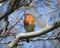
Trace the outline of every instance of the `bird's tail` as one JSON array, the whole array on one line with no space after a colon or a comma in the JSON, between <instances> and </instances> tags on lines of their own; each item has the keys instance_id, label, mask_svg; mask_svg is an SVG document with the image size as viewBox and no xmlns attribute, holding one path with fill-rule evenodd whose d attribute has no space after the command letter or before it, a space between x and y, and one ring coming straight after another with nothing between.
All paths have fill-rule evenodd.
<instances>
[{"instance_id":1,"label":"bird's tail","mask_svg":"<svg viewBox=\"0 0 60 48\"><path fill-rule=\"evenodd\" d=\"M27 42L29 43L30 42L28 37Z\"/></svg>"}]
</instances>

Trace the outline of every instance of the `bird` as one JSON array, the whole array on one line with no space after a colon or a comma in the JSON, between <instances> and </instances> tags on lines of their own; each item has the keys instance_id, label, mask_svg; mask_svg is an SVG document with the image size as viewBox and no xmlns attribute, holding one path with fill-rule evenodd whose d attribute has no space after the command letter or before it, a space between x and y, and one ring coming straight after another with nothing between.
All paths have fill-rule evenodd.
<instances>
[{"instance_id":1,"label":"bird","mask_svg":"<svg viewBox=\"0 0 60 48\"><path fill-rule=\"evenodd\" d=\"M35 26L35 22L34 18L31 14L27 13L25 13L24 22L24 29L28 32L30 32L34 31ZM27 38L27 42L29 42L29 38Z\"/></svg>"}]
</instances>

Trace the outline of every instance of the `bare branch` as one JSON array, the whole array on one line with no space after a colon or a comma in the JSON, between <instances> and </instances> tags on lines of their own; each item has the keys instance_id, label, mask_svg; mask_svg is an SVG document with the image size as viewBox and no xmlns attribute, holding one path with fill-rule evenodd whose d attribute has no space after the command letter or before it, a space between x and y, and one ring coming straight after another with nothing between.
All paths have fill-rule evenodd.
<instances>
[{"instance_id":1,"label":"bare branch","mask_svg":"<svg viewBox=\"0 0 60 48\"><path fill-rule=\"evenodd\" d=\"M11 42L11 41L7 42L0 42L0 44L7 44Z\"/></svg>"},{"instance_id":2,"label":"bare branch","mask_svg":"<svg viewBox=\"0 0 60 48\"><path fill-rule=\"evenodd\" d=\"M17 20L15 21L17 22L13 23L15 24L8 28L8 29L5 34L6 36L14 26L22 19L22 17Z\"/></svg>"},{"instance_id":3,"label":"bare branch","mask_svg":"<svg viewBox=\"0 0 60 48\"><path fill-rule=\"evenodd\" d=\"M0 41L5 37L5 34L7 30L9 24L8 19L8 18L7 16L4 20L2 28L3 28L1 34L1 36L3 36Z\"/></svg>"},{"instance_id":4,"label":"bare branch","mask_svg":"<svg viewBox=\"0 0 60 48\"><path fill-rule=\"evenodd\" d=\"M4 15L0 16L0 20L1 20L6 17L19 7L19 1L21 0L8 0L8 7L6 13Z\"/></svg>"},{"instance_id":5,"label":"bare branch","mask_svg":"<svg viewBox=\"0 0 60 48\"><path fill-rule=\"evenodd\" d=\"M0 0L0 3L7 1L8 0Z\"/></svg>"},{"instance_id":6,"label":"bare branch","mask_svg":"<svg viewBox=\"0 0 60 48\"><path fill-rule=\"evenodd\" d=\"M30 39L30 41L34 42L38 41L42 41L51 40L56 40L60 39L60 36L59 38L57 37L49 37L51 38L47 37L45 38L41 38L34 40L35 39ZM0 44L8 44L12 42L10 41L8 42L0 42ZM26 39L25 39L23 40L22 40L19 42L26 41ZM21 44L20 43L20 45L21 45Z\"/></svg>"},{"instance_id":7,"label":"bare branch","mask_svg":"<svg viewBox=\"0 0 60 48\"><path fill-rule=\"evenodd\" d=\"M60 25L60 21L56 21L53 25L49 26L47 26L41 30L32 32L26 33L21 33L15 36L17 37L9 44L8 45L9 48L13 48L19 41L19 40L24 39L31 38L45 34L49 32L50 31L54 30L54 29L59 27Z\"/></svg>"},{"instance_id":8,"label":"bare branch","mask_svg":"<svg viewBox=\"0 0 60 48\"><path fill-rule=\"evenodd\" d=\"M0 16L0 20L1 20L7 16L12 13L17 9L22 6L26 6L30 4L32 1L33 0L30 0L30 2L26 4L25 2L24 2L20 4L20 0L8 0L8 7L7 11L4 15Z\"/></svg>"},{"instance_id":9,"label":"bare branch","mask_svg":"<svg viewBox=\"0 0 60 48\"><path fill-rule=\"evenodd\" d=\"M2 44L9 44L11 41L7 42L0 42L0 46ZM17 46L22 46L23 44L18 43Z\"/></svg>"},{"instance_id":10,"label":"bare branch","mask_svg":"<svg viewBox=\"0 0 60 48\"><path fill-rule=\"evenodd\" d=\"M55 10L53 10L46 13L46 15L52 13L59 11L59 9Z\"/></svg>"},{"instance_id":11,"label":"bare branch","mask_svg":"<svg viewBox=\"0 0 60 48\"><path fill-rule=\"evenodd\" d=\"M1 35L1 36L5 34L8 26L9 25L8 18L9 17L6 17L3 23L3 31Z\"/></svg>"}]
</instances>

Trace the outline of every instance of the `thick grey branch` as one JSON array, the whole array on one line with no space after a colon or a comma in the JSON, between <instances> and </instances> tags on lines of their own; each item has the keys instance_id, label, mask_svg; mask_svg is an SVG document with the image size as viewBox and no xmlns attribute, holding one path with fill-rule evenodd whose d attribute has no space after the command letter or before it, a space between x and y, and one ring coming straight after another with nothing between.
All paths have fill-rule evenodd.
<instances>
[{"instance_id":1,"label":"thick grey branch","mask_svg":"<svg viewBox=\"0 0 60 48\"><path fill-rule=\"evenodd\" d=\"M60 25L60 21L56 21L53 25L49 26L47 26L41 30L28 33L21 33L15 36L17 37L9 44L8 43L8 48L12 48L20 41L18 40L25 39L35 37L45 34L55 29L56 27L57 29Z\"/></svg>"}]
</instances>

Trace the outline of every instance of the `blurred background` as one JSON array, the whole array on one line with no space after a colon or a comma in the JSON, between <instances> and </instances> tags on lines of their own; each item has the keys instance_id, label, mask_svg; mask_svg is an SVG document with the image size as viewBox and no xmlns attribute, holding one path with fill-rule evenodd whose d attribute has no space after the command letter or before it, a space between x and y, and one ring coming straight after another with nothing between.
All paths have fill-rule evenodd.
<instances>
[{"instance_id":1,"label":"blurred background","mask_svg":"<svg viewBox=\"0 0 60 48\"><path fill-rule=\"evenodd\" d=\"M0 48L6 48L6 45L10 42L16 37L14 36L20 33L24 33L27 31L25 31L23 22L24 18L24 13L27 13L32 14L33 18L34 16L35 22L35 27L34 31L36 31L40 30L49 25L55 24L54 23L56 19L59 20L60 20L60 0L32 0L32 1L30 4L29 1L30 3L30 0L20 0L20 4L24 4L21 6L18 7L20 8L15 9L14 12L13 12L9 14L8 15L8 19L9 23L8 28L12 26L13 26L9 32L11 33L8 33L13 35L10 35L4 38L0 41ZM26 41L20 41L18 44L17 48L60 48L60 43L58 39L54 39L54 37L60 36L59 34L60 30L60 27L56 29L51 31L50 32L40 36L34 38L30 38L34 40L29 42L31 43L27 43ZM7 0L3 2L0 2L0 16L4 15L8 10L8 6L10 9L9 1ZM0 29L2 27L4 20L3 18L1 21L0 19ZM28 4L29 2L29 4L28 6ZM26 3L27 5L25 5ZM0 38L1 40L1 36Z\"/></svg>"}]
</instances>

